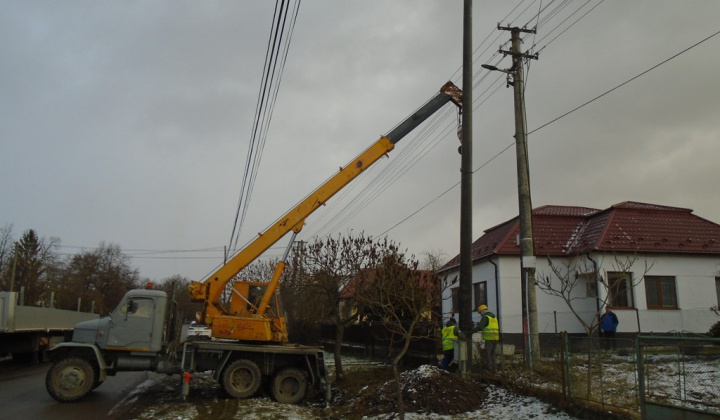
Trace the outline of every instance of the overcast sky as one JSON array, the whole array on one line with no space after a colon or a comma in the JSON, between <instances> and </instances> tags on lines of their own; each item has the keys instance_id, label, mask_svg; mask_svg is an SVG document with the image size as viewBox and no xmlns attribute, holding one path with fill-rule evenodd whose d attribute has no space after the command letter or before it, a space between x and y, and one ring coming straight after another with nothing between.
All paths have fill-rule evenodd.
<instances>
[{"instance_id":1,"label":"overcast sky","mask_svg":"<svg viewBox=\"0 0 720 420\"><path fill-rule=\"evenodd\" d=\"M0 226L12 225L16 240L29 228L43 238L60 238L64 255L92 249L103 242L119 245L144 277L159 280L177 274L199 281L220 262L232 229L274 9L271 1L146 1L128 2L0 0ZM697 215L720 224L719 159L720 153L720 35L708 40L564 118L543 127L552 120L644 72L719 31L720 2L712 0L592 1L576 1L561 9L552 1L492 0L474 2L475 98L474 123L473 236L518 214L515 157L513 144L514 124L512 94L501 73L488 74L479 64L491 63L507 69L511 60L495 53L511 36L496 25L539 26L537 35L527 35L522 49L540 53L526 74L526 102L533 206L566 205L605 208L625 200L691 208ZM301 5L240 244L244 244L336 171L425 102L449 79L461 87L462 1L319 1L305 0ZM443 252L448 260L459 252L459 198L460 161L454 107L448 104L431 123L418 129L360 179L359 185L309 218L299 240L351 230L374 236L384 234L415 254ZM384 167L401 160L415 161L380 194L358 195L365 185L376 185ZM347 221L337 218L343 208L361 210ZM285 244L283 240L267 254L279 257Z\"/></svg>"}]
</instances>

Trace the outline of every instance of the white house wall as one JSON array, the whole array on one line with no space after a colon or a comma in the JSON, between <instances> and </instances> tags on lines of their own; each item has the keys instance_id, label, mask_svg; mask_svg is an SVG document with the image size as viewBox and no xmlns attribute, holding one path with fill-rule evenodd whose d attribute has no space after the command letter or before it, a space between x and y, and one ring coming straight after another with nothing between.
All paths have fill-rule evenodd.
<instances>
[{"instance_id":1,"label":"white house wall","mask_svg":"<svg viewBox=\"0 0 720 420\"><path fill-rule=\"evenodd\" d=\"M582 333L586 331L562 298L545 293L539 289L536 289L538 328L538 333L552 333L564 331L572 333ZM505 320L505 327L504 332L511 333L519 333L523 332L522 319L522 302L520 261L517 256L502 257L503 263L503 296L511 304L503 304L503 312ZM596 313L596 299L592 297L586 297L584 285L573 290L574 297L573 304L579 315L583 317L586 323L591 323ZM557 286L559 281L550 268L545 258L538 257L536 268L536 278L543 276L550 276L553 285ZM554 264L561 266L564 261L554 262Z\"/></svg>"},{"instance_id":2,"label":"white house wall","mask_svg":"<svg viewBox=\"0 0 720 420\"><path fill-rule=\"evenodd\" d=\"M713 257L687 256L650 255L638 257L629 270L633 273L633 280L637 283L633 291L633 298L636 311L632 309L620 309L614 310L621 322L618 331L623 332L665 333L670 332L684 333L682 332L705 333L719 318L708 308L718 304L715 289L715 278L720 267L720 258ZM645 272L646 262L648 269L647 276L674 276L676 280L676 292L678 309L648 309L645 285L640 278ZM600 260L603 276L609 271L618 271L614 257L609 256Z\"/></svg>"},{"instance_id":3,"label":"white house wall","mask_svg":"<svg viewBox=\"0 0 720 420\"><path fill-rule=\"evenodd\" d=\"M709 308L718 304L715 286L715 278L720 268L720 258L712 257L653 255L646 258L641 255L630 268L637 283L633 291L634 309L615 309L620 322L618 333L680 332L705 333L718 318ZM496 301L495 268L487 259L473 266L473 283L487 281L488 307L499 316L500 326L504 333L522 333L522 305L519 256L496 256L492 259L498 266L498 274L500 278L500 304ZM549 295L537 289L538 327L540 333L553 333L557 331L566 331L572 333L583 333L584 329L562 298ZM678 309L648 309L644 283L638 280L644 273L646 260L649 268L647 275L675 276L678 305ZM586 297L587 289L580 283L574 292L577 299L573 300L574 307L588 324L596 323L597 301L592 296ZM603 277L607 279L607 272L620 271L613 256L592 255ZM549 275L556 286L559 281L548 267L546 260L538 257L537 276ZM443 312L445 320L451 314L450 287L443 291ZM458 276L458 270L448 272L448 280ZM561 267L563 259L553 258L556 265ZM473 322L479 322L479 316L473 310ZM603 298L605 293L601 287L600 293ZM460 286L457 282L452 287Z\"/></svg>"},{"instance_id":4,"label":"white house wall","mask_svg":"<svg viewBox=\"0 0 720 420\"><path fill-rule=\"evenodd\" d=\"M478 283L483 281L487 281L487 296L488 302L487 304L491 311L495 312L497 307L496 294L495 269L493 265L488 262L483 264L477 264L473 265L472 274L473 283ZM459 286L459 270L454 270L442 275L448 280L448 286L443 288L443 300L442 304L443 318L444 323L450 316L454 316L458 321L458 313L452 313L451 289ZM479 322L480 318L474 306L474 296L470 296L470 301L473 306L473 322ZM471 291L473 294L474 286Z\"/></svg>"}]
</instances>

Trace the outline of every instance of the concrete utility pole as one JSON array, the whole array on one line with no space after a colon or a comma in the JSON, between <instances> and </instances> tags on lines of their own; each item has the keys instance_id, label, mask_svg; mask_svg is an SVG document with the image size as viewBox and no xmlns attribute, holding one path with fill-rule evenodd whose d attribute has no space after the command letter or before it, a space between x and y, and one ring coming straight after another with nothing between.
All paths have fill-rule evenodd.
<instances>
[{"instance_id":1,"label":"concrete utility pole","mask_svg":"<svg viewBox=\"0 0 720 420\"><path fill-rule=\"evenodd\" d=\"M536 31L516 28L499 28L511 31L512 47L510 53L513 60L513 78L515 117L515 129L518 187L520 229L521 267L524 305L523 310L529 346L526 346L525 356L527 365L532 366L532 361L539 356L539 344L537 312L535 270L536 266L534 247L532 221L532 209L527 144L523 70L523 59L528 58L537 58L537 56L529 56L522 53L520 49L520 32L533 33Z\"/></svg>"},{"instance_id":2,"label":"concrete utility pole","mask_svg":"<svg viewBox=\"0 0 720 420\"><path fill-rule=\"evenodd\" d=\"M528 366L532 368L532 361L539 356L539 342L537 312L535 271L536 263L534 248L532 222L532 208L529 171L524 96L523 59L538 59L537 53L533 55L523 54L520 47L520 33L535 33L535 30L513 27L504 27L498 26L498 29L511 31L512 46L510 51L499 50L503 55L512 55L513 65L509 70L501 70L491 65L483 65L484 68L505 72L509 75L508 86L513 85L514 91L516 155L517 165L520 232L519 243L521 250L521 283L523 326L523 332L525 336L525 360Z\"/></svg>"},{"instance_id":3,"label":"concrete utility pole","mask_svg":"<svg viewBox=\"0 0 720 420\"><path fill-rule=\"evenodd\" d=\"M473 329L472 314L472 233L472 96L472 4L472 0L464 0L463 33L463 104L461 162L461 203L460 226L460 281L458 294L459 314L459 329L470 338ZM467 375L469 366L472 360L472 345L466 345L466 361L463 365L463 375Z\"/></svg>"}]
</instances>

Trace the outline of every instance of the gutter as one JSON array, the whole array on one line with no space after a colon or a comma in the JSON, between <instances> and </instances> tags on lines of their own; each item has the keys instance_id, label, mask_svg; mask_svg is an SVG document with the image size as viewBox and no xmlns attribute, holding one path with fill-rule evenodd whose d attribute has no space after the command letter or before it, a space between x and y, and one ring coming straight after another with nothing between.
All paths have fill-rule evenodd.
<instances>
[{"instance_id":1,"label":"gutter","mask_svg":"<svg viewBox=\"0 0 720 420\"><path fill-rule=\"evenodd\" d=\"M600 302L600 298L599 293L600 295L601 285L599 280L598 269L598 265L596 261L592 259L590 251L586 253L587 258L592 262L594 270L596 274L596 278L595 278L597 294L596 299L596 316L598 319L598 332L599 330L599 322L601 310ZM609 289L608 292L609 294Z\"/></svg>"},{"instance_id":2,"label":"gutter","mask_svg":"<svg viewBox=\"0 0 720 420\"><path fill-rule=\"evenodd\" d=\"M490 256L488 260L494 267L495 276L494 274L495 282L495 295L497 308L497 312L498 326L500 331L503 331L502 325L503 319L501 307L500 292L499 269L498 265L494 262Z\"/></svg>"}]
</instances>

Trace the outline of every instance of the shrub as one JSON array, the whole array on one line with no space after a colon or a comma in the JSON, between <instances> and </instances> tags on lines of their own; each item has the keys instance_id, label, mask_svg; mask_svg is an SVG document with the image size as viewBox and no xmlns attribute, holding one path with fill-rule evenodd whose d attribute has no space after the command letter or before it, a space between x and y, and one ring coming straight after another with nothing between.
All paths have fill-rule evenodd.
<instances>
[{"instance_id":1,"label":"shrub","mask_svg":"<svg viewBox=\"0 0 720 420\"><path fill-rule=\"evenodd\" d=\"M709 335L714 338L720 338L720 321L718 321L712 326L708 332L708 336Z\"/></svg>"}]
</instances>

